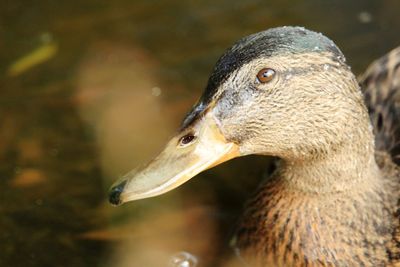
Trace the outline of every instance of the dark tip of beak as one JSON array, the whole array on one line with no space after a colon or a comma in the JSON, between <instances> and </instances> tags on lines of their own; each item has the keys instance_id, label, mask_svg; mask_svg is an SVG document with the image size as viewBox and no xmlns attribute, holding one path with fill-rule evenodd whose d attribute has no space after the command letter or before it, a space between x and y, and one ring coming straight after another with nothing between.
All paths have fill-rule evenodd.
<instances>
[{"instance_id":1,"label":"dark tip of beak","mask_svg":"<svg viewBox=\"0 0 400 267\"><path fill-rule=\"evenodd\" d=\"M115 186L114 186L110 189L109 196L109 201L112 205L116 205L116 206L121 204L121 201L120 196L123 191L124 188L127 182L128 181L124 181L119 184Z\"/></svg>"}]
</instances>

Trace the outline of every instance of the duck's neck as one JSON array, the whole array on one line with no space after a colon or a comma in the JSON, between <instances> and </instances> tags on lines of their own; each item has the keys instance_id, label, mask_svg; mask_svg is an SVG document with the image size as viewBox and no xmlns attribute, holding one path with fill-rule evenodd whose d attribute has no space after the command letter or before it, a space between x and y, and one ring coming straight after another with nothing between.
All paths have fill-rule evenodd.
<instances>
[{"instance_id":1,"label":"duck's neck","mask_svg":"<svg viewBox=\"0 0 400 267\"><path fill-rule=\"evenodd\" d=\"M342 192L363 184L372 186L373 181L379 180L379 169L375 161L374 154L374 149L373 136L367 124L365 131L356 130L352 133L348 135L349 137L333 149L318 155L297 159L283 159L282 164L279 170L280 177L285 183L287 187L303 192L318 193Z\"/></svg>"},{"instance_id":2,"label":"duck's neck","mask_svg":"<svg viewBox=\"0 0 400 267\"><path fill-rule=\"evenodd\" d=\"M244 257L255 261L254 266L303 266L304 260L314 266L383 266L387 261L387 248L392 236L392 230L397 223L392 215L397 208L398 190L397 183L390 183L387 174L383 178L375 160L373 136L366 109L357 121L349 122L329 145L320 147L319 152L314 147L306 154L307 149L290 151L281 156L281 164L273 176L262 184L254 198L249 202L243 218L238 227L236 245Z\"/></svg>"}]
</instances>

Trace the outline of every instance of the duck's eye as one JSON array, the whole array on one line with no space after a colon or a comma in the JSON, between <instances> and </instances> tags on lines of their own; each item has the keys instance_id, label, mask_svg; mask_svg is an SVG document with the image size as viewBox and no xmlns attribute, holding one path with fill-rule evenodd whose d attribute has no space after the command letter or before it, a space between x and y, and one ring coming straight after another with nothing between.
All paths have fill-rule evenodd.
<instances>
[{"instance_id":1,"label":"duck's eye","mask_svg":"<svg viewBox=\"0 0 400 267\"><path fill-rule=\"evenodd\" d=\"M266 83L270 81L274 78L275 74L275 70L274 70L270 68L264 68L258 72L257 76L257 80L261 83Z\"/></svg>"},{"instance_id":2,"label":"duck's eye","mask_svg":"<svg viewBox=\"0 0 400 267\"><path fill-rule=\"evenodd\" d=\"M196 137L192 134L188 134L180 138L179 143L179 144L183 146L186 145L187 145L194 141Z\"/></svg>"}]
</instances>

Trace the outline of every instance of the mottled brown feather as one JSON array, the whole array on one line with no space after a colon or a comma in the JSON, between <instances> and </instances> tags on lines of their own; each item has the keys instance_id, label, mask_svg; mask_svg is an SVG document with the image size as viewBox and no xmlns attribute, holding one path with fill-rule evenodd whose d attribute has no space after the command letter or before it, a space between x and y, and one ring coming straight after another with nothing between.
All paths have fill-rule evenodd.
<instances>
[{"instance_id":1,"label":"mottled brown feather","mask_svg":"<svg viewBox=\"0 0 400 267\"><path fill-rule=\"evenodd\" d=\"M361 87L365 96L366 102L374 129L376 149L389 152L394 162L398 165L400 164L400 46L386 55L372 63L364 74L359 79Z\"/></svg>"},{"instance_id":2,"label":"mottled brown feather","mask_svg":"<svg viewBox=\"0 0 400 267\"><path fill-rule=\"evenodd\" d=\"M381 168L385 170L385 173L392 173L398 176L400 181L399 173L400 155L400 46L379 59L375 61L370 65L365 73L359 78L361 87L363 90L366 100L374 130L376 146L376 150L387 151L390 155L390 157L377 156L377 160ZM396 227L393 231L393 243L388 250L388 256L395 266L400 266L400 227ZM396 216L400 219L400 199L397 207ZM393 162L398 166L393 166Z\"/></svg>"}]
</instances>

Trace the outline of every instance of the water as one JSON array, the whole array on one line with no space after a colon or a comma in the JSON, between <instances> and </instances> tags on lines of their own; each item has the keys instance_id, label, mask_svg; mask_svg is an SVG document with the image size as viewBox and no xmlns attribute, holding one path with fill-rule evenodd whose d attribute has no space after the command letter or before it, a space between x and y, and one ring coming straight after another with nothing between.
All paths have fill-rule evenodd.
<instances>
[{"instance_id":1,"label":"water","mask_svg":"<svg viewBox=\"0 0 400 267\"><path fill-rule=\"evenodd\" d=\"M184 115L198 98L216 59L229 45L245 35L278 25L300 25L326 34L338 44L356 73L360 73L371 60L400 44L398 36L400 3L396 1L336 1L333 5L323 0L303 1L197 1L99 1L89 0L73 3L69 1L41 1L33 5L26 1L5 1L0 2L0 181L0 266L167 266L177 251L189 251L198 261L197 266L235 266L228 244L243 202L255 187L268 163L266 158L252 157L235 160L200 175L179 189L164 196L132 203L114 209L106 201L108 187L119 176L148 160L174 132Z\"/></svg>"},{"instance_id":2,"label":"water","mask_svg":"<svg viewBox=\"0 0 400 267\"><path fill-rule=\"evenodd\" d=\"M172 256L170 260L169 266L172 267L196 267L198 261L196 257L188 252L182 251Z\"/></svg>"}]
</instances>

